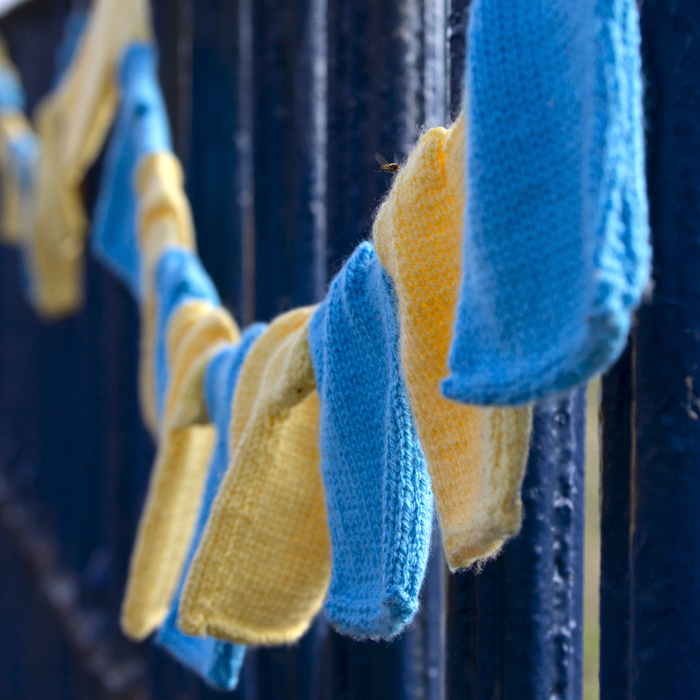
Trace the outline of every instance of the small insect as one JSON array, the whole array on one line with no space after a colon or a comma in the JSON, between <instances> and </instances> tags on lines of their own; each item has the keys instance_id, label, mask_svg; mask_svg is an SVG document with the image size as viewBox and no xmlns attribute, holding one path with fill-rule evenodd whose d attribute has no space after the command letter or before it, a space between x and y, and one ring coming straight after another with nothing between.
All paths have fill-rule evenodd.
<instances>
[{"instance_id":1,"label":"small insect","mask_svg":"<svg viewBox=\"0 0 700 700\"><path fill-rule=\"evenodd\" d=\"M387 172L393 174L397 173L400 169L400 165L396 162L390 163L378 152L374 154L377 161L380 166L380 170L375 172ZM395 160L398 160L398 158L395 154Z\"/></svg>"}]
</instances>

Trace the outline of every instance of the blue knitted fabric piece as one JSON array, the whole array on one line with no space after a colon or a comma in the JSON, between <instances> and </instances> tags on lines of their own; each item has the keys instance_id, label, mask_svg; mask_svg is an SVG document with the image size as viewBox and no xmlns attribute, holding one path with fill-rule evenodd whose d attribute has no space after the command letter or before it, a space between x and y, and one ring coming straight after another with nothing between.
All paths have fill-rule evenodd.
<instances>
[{"instance_id":1,"label":"blue knitted fabric piece","mask_svg":"<svg viewBox=\"0 0 700 700\"><path fill-rule=\"evenodd\" d=\"M167 113L157 76L157 55L155 47L149 44L135 43L125 51L120 70L121 103L106 156L100 184L100 188L93 215L91 245L93 254L118 277L125 283L136 298L141 299L141 270L137 239L137 199L134 183L137 165L142 157L149 153L172 150L172 142Z\"/></svg>"},{"instance_id":2,"label":"blue knitted fabric piece","mask_svg":"<svg viewBox=\"0 0 700 700\"><path fill-rule=\"evenodd\" d=\"M21 112L25 110L26 106L26 101L23 88L16 74L13 70L4 67L0 69L0 112L4 113Z\"/></svg>"},{"instance_id":3,"label":"blue knitted fabric piece","mask_svg":"<svg viewBox=\"0 0 700 700\"><path fill-rule=\"evenodd\" d=\"M167 331L168 323L173 312L180 304L195 300L204 300L220 306L220 298L209 276L203 267L196 253L186 249L172 247L164 250L157 264L154 277L157 304L154 374L158 420L162 420L162 416L169 375L167 348Z\"/></svg>"},{"instance_id":4,"label":"blue knitted fabric piece","mask_svg":"<svg viewBox=\"0 0 700 700\"><path fill-rule=\"evenodd\" d=\"M237 685L239 673L245 653L245 647L210 638L189 637L181 632L176 625L179 601L188 570L204 531L212 505L228 466L230 451L229 444L232 401L239 374L246 356L255 341L266 328L265 324L255 324L245 331L238 345L228 345L211 360L207 368L205 379L206 400L210 417L217 429L217 442L210 466L197 526L182 578L168 616L156 638L156 643L182 664L196 673L212 687L224 690L233 690Z\"/></svg>"},{"instance_id":5,"label":"blue knitted fabric piece","mask_svg":"<svg viewBox=\"0 0 700 700\"><path fill-rule=\"evenodd\" d=\"M309 340L321 407L320 448L333 555L332 575L324 614L338 631L359 638L389 638L399 633L411 620L419 607L419 594L428 558L432 524L433 502L425 457L419 442L400 363L398 318L393 285L370 244L362 242L333 282L327 297L315 313L310 324Z\"/></svg>"},{"instance_id":6,"label":"blue knitted fabric piece","mask_svg":"<svg viewBox=\"0 0 700 700\"><path fill-rule=\"evenodd\" d=\"M7 143L10 167L12 171L10 177L14 177L20 186L20 198L21 216L24 221L28 220L33 214L35 185L40 153L40 144L36 135L32 130L28 130L19 137L14 137ZM26 109L26 99L23 87L15 72L4 67L0 72L0 112L6 114L22 112Z\"/></svg>"},{"instance_id":7,"label":"blue knitted fabric piece","mask_svg":"<svg viewBox=\"0 0 700 700\"><path fill-rule=\"evenodd\" d=\"M570 389L611 365L625 346L633 310L639 302L650 273L650 252L644 172L642 98L638 14L635 0L476 0L471 7L467 80L467 168L468 196L464 242L464 274L449 365L451 373L441 386L446 397L478 404L517 404Z\"/></svg>"}]
</instances>

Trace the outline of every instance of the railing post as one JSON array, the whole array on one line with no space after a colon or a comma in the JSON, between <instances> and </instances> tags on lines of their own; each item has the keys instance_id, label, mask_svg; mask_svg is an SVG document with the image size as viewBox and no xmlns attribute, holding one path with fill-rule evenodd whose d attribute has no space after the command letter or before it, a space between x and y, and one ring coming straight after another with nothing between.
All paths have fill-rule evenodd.
<instances>
[{"instance_id":1,"label":"railing post","mask_svg":"<svg viewBox=\"0 0 700 700\"><path fill-rule=\"evenodd\" d=\"M700 256L700 124L697 107L700 96L700 6L691 0L669 3L658 0L644 0L641 6L642 47L646 80L647 176L654 258L653 281L625 356L604 380L603 391L603 513L603 549L601 595L601 700L673 700L700 696L700 492L700 413L697 387L700 361L700 279L696 273Z\"/></svg>"},{"instance_id":2,"label":"railing post","mask_svg":"<svg viewBox=\"0 0 700 700\"><path fill-rule=\"evenodd\" d=\"M579 389L562 399L543 402L535 408L532 440L527 473L523 487L524 520L522 530L497 559L486 564L483 571L458 574L450 578L448 605L448 699L453 700L480 700L484 698L499 698L503 700L579 700L581 695L583 596L584 464L585 426L585 389Z\"/></svg>"}]
</instances>

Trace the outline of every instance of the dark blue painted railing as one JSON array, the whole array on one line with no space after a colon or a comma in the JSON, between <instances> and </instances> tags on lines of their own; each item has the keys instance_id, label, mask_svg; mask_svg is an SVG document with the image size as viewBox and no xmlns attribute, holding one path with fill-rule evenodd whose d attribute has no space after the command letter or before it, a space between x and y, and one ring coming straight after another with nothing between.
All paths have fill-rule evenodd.
<instances>
[{"instance_id":1,"label":"dark blue painted railing","mask_svg":"<svg viewBox=\"0 0 700 700\"><path fill-rule=\"evenodd\" d=\"M375 165L374 154L405 156L423 125L439 123L460 111L469 0L153 0L163 84L178 152L186 167L200 253L228 308L243 325L322 298L331 275L370 229L372 214L391 182ZM17 252L0 246L0 697L4 700L170 699L191 700L219 697L151 645L132 645L121 637L116 624L130 551L154 450L139 417L136 393L138 313L126 290L94 261L87 261L87 303L79 317L51 325L40 323L24 303ZM642 17L648 95L649 187L655 251L655 287L626 353L603 382L601 649L601 697L605 700L700 698L700 540L698 463L700 419L700 278L695 269L700 261L700 8L691 0L643 0ZM385 700L577 700L581 699L585 391L537 406L524 498L524 531L479 573L447 574L439 545L434 547L415 625L393 643L357 642L334 633L320 617L298 646L249 652L236 696L242 699ZM88 6L87 0L32 0L0 21L0 27L24 81L31 109L48 89L54 70L53 56L68 12ZM99 182L99 162L86 180L85 197L91 203Z\"/></svg>"},{"instance_id":2,"label":"dark blue painted railing","mask_svg":"<svg viewBox=\"0 0 700 700\"><path fill-rule=\"evenodd\" d=\"M700 373L700 280L696 272L700 255L700 7L692 0L645 0L641 5L642 48L646 81L647 149L647 176L654 255L653 282L626 352L603 382L603 486L601 614L601 700L666 700L700 697L700 435Z\"/></svg>"}]
</instances>

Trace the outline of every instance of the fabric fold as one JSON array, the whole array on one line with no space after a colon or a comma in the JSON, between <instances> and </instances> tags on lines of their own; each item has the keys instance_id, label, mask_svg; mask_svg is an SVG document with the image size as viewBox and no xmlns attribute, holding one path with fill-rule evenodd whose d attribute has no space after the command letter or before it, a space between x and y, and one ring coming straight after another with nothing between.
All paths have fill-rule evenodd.
<instances>
[{"instance_id":1,"label":"fabric fold","mask_svg":"<svg viewBox=\"0 0 700 700\"><path fill-rule=\"evenodd\" d=\"M397 310L393 285L370 244L362 242L333 281L328 294L310 321L309 338L321 408L320 438L321 460L333 553L333 567L324 615L339 632L358 638L389 638L396 635L411 621L419 607L419 596L430 549L433 501L425 458L418 437L400 361Z\"/></svg>"},{"instance_id":2,"label":"fabric fold","mask_svg":"<svg viewBox=\"0 0 700 700\"><path fill-rule=\"evenodd\" d=\"M25 260L29 281L29 296L38 313L47 318L58 318L77 312L83 300L83 257L88 222L80 189L85 174L99 153L116 111L118 96L116 70L126 46L135 41L151 41L150 12L148 0L97 0L90 14L72 60L57 86L37 107L34 122L42 146L36 188L36 218L25 244Z\"/></svg>"},{"instance_id":3,"label":"fabric fold","mask_svg":"<svg viewBox=\"0 0 700 700\"><path fill-rule=\"evenodd\" d=\"M323 604L330 576L331 552L318 446L319 406L308 342L308 324L314 309L300 308L276 318L255 344L244 362L235 393L231 429L231 462L213 506L203 538L189 570L179 607L179 628L190 636L206 635L241 644L270 645L293 642L303 634Z\"/></svg>"},{"instance_id":4,"label":"fabric fold","mask_svg":"<svg viewBox=\"0 0 700 700\"><path fill-rule=\"evenodd\" d=\"M178 590L172 604L167 618L157 635L156 642L178 661L196 673L212 687L223 690L232 690L237 686L239 673L245 654L245 647L209 637L190 637L181 632L177 626L179 603L187 572L199 544L215 498L229 463L230 453L230 425L233 396L242 365L253 344L265 329L265 324L254 324L243 333L240 343L226 345L212 358L207 367L205 377L205 395L208 412L217 432L216 446L209 468L197 525Z\"/></svg>"},{"instance_id":5,"label":"fabric fold","mask_svg":"<svg viewBox=\"0 0 700 700\"><path fill-rule=\"evenodd\" d=\"M219 298L196 256L187 254L196 250L194 227L189 203L183 189L183 173L178 159L172 153L160 152L144 156L138 165L136 178L138 203L138 247L142 277L141 328L139 374L139 396L144 422L153 435L157 435L159 416L159 403L162 399L163 381L156 385L156 366L155 357L157 341L158 301L154 280L156 265L160 262L167 247L181 252L169 254L168 260L175 265L185 264L198 272L192 276L204 297L218 304Z\"/></svg>"},{"instance_id":6,"label":"fabric fold","mask_svg":"<svg viewBox=\"0 0 700 700\"><path fill-rule=\"evenodd\" d=\"M136 230L138 205L136 187L137 167L143 157L153 153L172 151L172 143L168 118L162 93L158 82L156 49L152 45L137 43L129 46L124 55L119 72L121 102L106 156L100 183L100 191L95 205L91 230L91 247L93 254L126 284L136 299L141 299L142 277Z\"/></svg>"},{"instance_id":7,"label":"fabric fold","mask_svg":"<svg viewBox=\"0 0 700 700\"><path fill-rule=\"evenodd\" d=\"M503 409L463 405L444 398L440 393L440 381L448 374L447 357L457 306L463 264L461 247L465 204L464 185L465 118L461 116L451 129L435 128L425 134L396 177L387 200L382 204L373 227L373 241L378 255L396 286L400 319L401 359L418 432L427 461L448 564L453 569L462 568L495 554L506 539L518 533L521 523L521 490L528 454L531 419L531 408Z\"/></svg>"},{"instance_id":8,"label":"fabric fold","mask_svg":"<svg viewBox=\"0 0 700 700\"><path fill-rule=\"evenodd\" d=\"M9 57L5 43L0 39L0 183L2 199L0 210L2 214L2 220L0 226L0 240L9 244L17 244L27 236L27 230L33 221L34 193L39 154L39 141L24 113L26 102L19 74Z\"/></svg>"},{"instance_id":9,"label":"fabric fold","mask_svg":"<svg viewBox=\"0 0 700 700\"><path fill-rule=\"evenodd\" d=\"M565 392L611 366L626 344L632 317L649 279L651 258L645 179L639 19L636 0L559 0L552 2L513 3L509 0L475 0L470 10L466 88L469 140L466 165L469 194L463 246L465 265L449 363L451 374L442 384L446 396L469 403L511 405ZM523 47L527 47L528 60L523 62Z\"/></svg>"},{"instance_id":10,"label":"fabric fold","mask_svg":"<svg viewBox=\"0 0 700 700\"><path fill-rule=\"evenodd\" d=\"M201 301L183 302L173 310L168 325L168 357L169 373L163 418L155 464L151 475L147 497L134 545L122 611L121 626L126 635L134 639L142 639L161 625L167 614L180 577L195 527L216 434L210 422L204 401L204 377L207 364L223 344L238 341L238 329L228 313L220 307Z\"/></svg>"}]
</instances>

